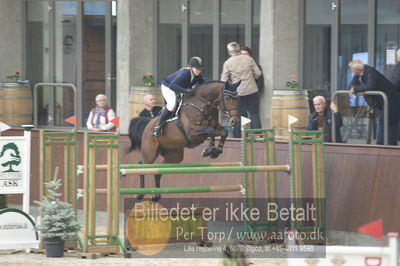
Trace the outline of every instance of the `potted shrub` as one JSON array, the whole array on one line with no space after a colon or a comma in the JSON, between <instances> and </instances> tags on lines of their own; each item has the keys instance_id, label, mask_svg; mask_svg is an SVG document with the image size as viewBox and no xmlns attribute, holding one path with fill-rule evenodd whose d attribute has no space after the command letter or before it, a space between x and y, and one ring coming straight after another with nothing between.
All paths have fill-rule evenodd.
<instances>
[{"instance_id":1,"label":"potted shrub","mask_svg":"<svg viewBox=\"0 0 400 266\"><path fill-rule=\"evenodd\" d=\"M80 229L80 225L77 221L75 212L69 203L63 202L58 198L62 195L56 191L61 185L61 180L58 179L45 184L48 190L48 197L43 197L41 201L35 201L35 203L39 205L39 209L41 214L40 224L36 226L36 229L41 232L43 238L45 243L47 257L62 257L64 253L64 241L68 238L74 236Z\"/></svg>"},{"instance_id":2,"label":"potted shrub","mask_svg":"<svg viewBox=\"0 0 400 266\"><path fill-rule=\"evenodd\" d=\"M146 72L142 78L143 82L144 85L147 86L154 86L155 84L155 79L152 73L148 72Z\"/></svg>"},{"instance_id":3,"label":"potted shrub","mask_svg":"<svg viewBox=\"0 0 400 266\"><path fill-rule=\"evenodd\" d=\"M163 106L164 100L161 91L160 85L156 85L156 80L153 74L147 71L142 77L143 84L139 84L138 82L131 86L129 90L129 117L133 118L134 117L138 117L141 111L146 107L143 97L146 95L152 95L156 96L156 105Z\"/></svg>"}]
</instances>

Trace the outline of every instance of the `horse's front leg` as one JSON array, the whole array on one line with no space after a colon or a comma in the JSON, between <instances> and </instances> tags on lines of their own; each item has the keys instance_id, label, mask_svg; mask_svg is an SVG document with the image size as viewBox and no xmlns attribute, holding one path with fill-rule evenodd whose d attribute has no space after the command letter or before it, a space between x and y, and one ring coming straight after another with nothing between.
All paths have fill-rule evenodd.
<instances>
[{"instance_id":1,"label":"horse's front leg","mask_svg":"<svg viewBox=\"0 0 400 266\"><path fill-rule=\"evenodd\" d=\"M206 129L206 131L210 139L209 140L209 144L208 146L205 150L204 149L202 154L204 158L205 157L212 155L214 152L215 154L215 140L216 132L214 128L210 127Z\"/></svg>"},{"instance_id":2,"label":"horse's front leg","mask_svg":"<svg viewBox=\"0 0 400 266\"><path fill-rule=\"evenodd\" d=\"M155 184L156 188L160 188L160 184L161 176L163 175L154 175L155 179ZM154 194L152 197L152 201L159 201L161 199L161 195L159 194Z\"/></svg>"},{"instance_id":3,"label":"horse's front leg","mask_svg":"<svg viewBox=\"0 0 400 266\"><path fill-rule=\"evenodd\" d=\"M228 129L219 125L218 124L217 131L217 135L220 135L221 137L220 141L216 150L218 151L217 157L221 154L222 154L225 141L229 133Z\"/></svg>"}]
</instances>

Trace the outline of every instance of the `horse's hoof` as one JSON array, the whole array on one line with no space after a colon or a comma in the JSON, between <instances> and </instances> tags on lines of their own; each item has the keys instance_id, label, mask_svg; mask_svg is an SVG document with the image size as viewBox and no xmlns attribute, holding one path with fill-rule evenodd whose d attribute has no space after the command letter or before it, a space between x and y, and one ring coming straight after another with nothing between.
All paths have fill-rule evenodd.
<instances>
[{"instance_id":1,"label":"horse's hoof","mask_svg":"<svg viewBox=\"0 0 400 266\"><path fill-rule=\"evenodd\" d=\"M136 199L140 201L144 199L144 194L138 194L136 197Z\"/></svg>"},{"instance_id":2,"label":"horse's hoof","mask_svg":"<svg viewBox=\"0 0 400 266\"><path fill-rule=\"evenodd\" d=\"M151 197L151 201L157 202L161 199L161 195L159 194L155 194Z\"/></svg>"},{"instance_id":3,"label":"horse's hoof","mask_svg":"<svg viewBox=\"0 0 400 266\"><path fill-rule=\"evenodd\" d=\"M202 155L203 157L207 157L210 156L210 151L208 149L204 149L206 150L203 150Z\"/></svg>"},{"instance_id":4,"label":"horse's hoof","mask_svg":"<svg viewBox=\"0 0 400 266\"><path fill-rule=\"evenodd\" d=\"M214 159L218 157L220 154L221 153L217 150L215 149L211 152L210 157L210 158Z\"/></svg>"}]
</instances>

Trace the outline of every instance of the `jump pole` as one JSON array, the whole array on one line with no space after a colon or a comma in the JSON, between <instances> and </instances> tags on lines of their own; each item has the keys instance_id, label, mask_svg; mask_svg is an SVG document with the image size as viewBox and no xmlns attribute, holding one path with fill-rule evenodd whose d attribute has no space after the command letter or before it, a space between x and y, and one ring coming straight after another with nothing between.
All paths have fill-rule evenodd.
<instances>
[{"instance_id":1,"label":"jump pole","mask_svg":"<svg viewBox=\"0 0 400 266\"><path fill-rule=\"evenodd\" d=\"M242 160L246 166L250 166L255 165L255 156L254 152L255 148L255 143L259 143L264 149L264 165L275 165L275 133L274 129L243 129L242 150ZM256 190L255 176L254 172L246 172L243 177L243 183L245 187L245 192L244 201L247 207L251 208L255 207ZM276 172L266 172L266 179L265 196L270 202L276 200ZM243 231L253 232L259 228L267 226L269 228L273 231L272 226L276 227L275 224L267 223L257 223L253 221L248 221Z\"/></svg>"},{"instance_id":2,"label":"jump pole","mask_svg":"<svg viewBox=\"0 0 400 266\"><path fill-rule=\"evenodd\" d=\"M227 185L223 186L209 186L187 187L182 187L160 188L119 188L119 194L135 195L136 194L171 194L180 193L178 194L185 193L196 193L219 192L224 192L241 191L243 194L244 190L241 185ZM107 189L96 189L96 193L102 194L107 193Z\"/></svg>"},{"instance_id":3,"label":"jump pole","mask_svg":"<svg viewBox=\"0 0 400 266\"><path fill-rule=\"evenodd\" d=\"M290 165L269 165L265 166L261 165L259 166L238 166L230 167L226 166L216 167L193 167L171 168L154 168L132 169L120 169L121 174L124 175L134 174L138 175L155 174L188 174L211 173L232 173L255 172L286 172L290 171Z\"/></svg>"},{"instance_id":4,"label":"jump pole","mask_svg":"<svg viewBox=\"0 0 400 266\"><path fill-rule=\"evenodd\" d=\"M110 253L119 252L120 248L123 252L127 252L122 242L119 238L119 224L118 220L119 214L119 203L121 194L137 194L160 193L189 193L212 192L244 191L241 185L200 187L162 188L158 191L157 188L141 189L120 189L120 183L119 172L121 165L119 155L120 142L119 135L109 134L91 134L86 132L84 136L84 144L85 148L84 153L84 187L83 191L84 197L84 216L83 251L91 253ZM97 234L96 229L96 194L107 194L107 218L106 235L101 235ZM97 189L96 174L97 169L96 164L96 147L106 148L107 161L107 165L103 167L107 174L106 188L101 189ZM164 168L163 171L168 170L180 169L191 174L192 167L178 168L176 164L171 164L170 166L175 168ZM215 163L207 164L202 168L209 169L217 168ZM132 168L139 167L149 167L142 164L127 166ZM133 171L142 171L143 169L126 169ZM237 162L234 162L235 165L241 165ZM230 168L230 166L223 166L226 168ZM149 168L148 170L153 171Z\"/></svg>"},{"instance_id":5,"label":"jump pole","mask_svg":"<svg viewBox=\"0 0 400 266\"><path fill-rule=\"evenodd\" d=\"M52 181L55 168L52 164L54 152L63 152L64 166L63 164L64 174L63 182L64 184L64 201L70 203L75 210L76 208L76 190L77 186L75 166L76 166L76 144L77 144L75 132L45 132L44 130L40 130L40 147L41 151L40 156L41 167L40 169L41 191L41 196L47 196L47 190L44 183ZM59 150L54 151L55 147Z\"/></svg>"},{"instance_id":6,"label":"jump pole","mask_svg":"<svg viewBox=\"0 0 400 266\"><path fill-rule=\"evenodd\" d=\"M126 249L119 238L119 206L120 202L119 191L120 186L119 179L119 172L120 138L119 134L90 134L85 131L84 138L85 147L84 154L85 169L84 174L84 219L83 242L83 251L90 253L119 253L120 247L125 253ZM96 190L97 186L96 177L96 150L101 147L106 148L107 163L109 166L107 170L106 179L107 189L106 187L107 198L106 205L107 215L106 234L100 235L96 233Z\"/></svg>"},{"instance_id":7,"label":"jump pole","mask_svg":"<svg viewBox=\"0 0 400 266\"><path fill-rule=\"evenodd\" d=\"M63 173L64 201L70 203L75 211L77 211L77 198L76 194L77 184L77 176L76 172L77 158L77 137L75 131L67 132L45 132L44 130L40 130L40 198L47 195L47 190L45 183L52 181L54 178L54 171L57 166L53 164L53 156L55 153L59 154L63 154L63 165L58 167L64 169ZM76 248L77 246L76 240L82 246L81 240L77 234L75 238L64 243L66 248ZM40 247L44 247L43 242Z\"/></svg>"},{"instance_id":8,"label":"jump pole","mask_svg":"<svg viewBox=\"0 0 400 266\"><path fill-rule=\"evenodd\" d=\"M120 247L125 253L125 248L118 236L118 222L119 202L120 194L179 193L241 191L243 191L240 185L212 187L158 188L154 188L120 189L119 178L118 172L121 167L119 163L119 136L108 134L91 134L85 133L85 153L84 157L85 161L84 170L85 177L84 192L84 235L83 248L84 252L118 252ZM151 166L139 164L129 169L121 170L127 174L182 174L205 173L213 173L274 172L281 171L290 172L290 165L237 166L218 166L210 167L211 165L200 167L176 167L176 164L170 165L174 168L162 168L158 169L151 165L152 168L143 168ZM95 228L95 215L96 205L95 201L97 193L101 194L107 193L107 235L97 235ZM96 182L96 147L107 147L107 166L103 169L107 171L107 189L97 189Z\"/></svg>"},{"instance_id":9,"label":"jump pole","mask_svg":"<svg viewBox=\"0 0 400 266\"><path fill-rule=\"evenodd\" d=\"M122 169L127 169L148 168L165 168L198 167L208 167L229 166L242 166L244 165L240 162L216 162L212 163L177 163L155 164L121 164L118 166ZM96 165L96 170L106 170L108 169L108 165ZM78 165L78 173L83 173L84 167L83 165Z\"/></svg>"},{"instance_id":10,"label":"jump pole","mask_svg":"<svg viewBox=\"0 0 400 266\"><path fill-rule=\"evenodd\" d=\"M296 207L301 207L301 203L298 199L303 199L302 176L302 156L301 158L302 146L305 144L311 144L312 158L312 185L313 183L312 197L316 200L317 210L315 223L310 227L305 227L302 221L296 221L292 226L294 230L306 232L320 227L326 233L326 213L325 215L326 203L323 207L323 201L326 197L326 191L324 159L324 130L320 131L291 132L290 147L292 175L291 182L291 197Z\"/></svg>"}]
</instances>

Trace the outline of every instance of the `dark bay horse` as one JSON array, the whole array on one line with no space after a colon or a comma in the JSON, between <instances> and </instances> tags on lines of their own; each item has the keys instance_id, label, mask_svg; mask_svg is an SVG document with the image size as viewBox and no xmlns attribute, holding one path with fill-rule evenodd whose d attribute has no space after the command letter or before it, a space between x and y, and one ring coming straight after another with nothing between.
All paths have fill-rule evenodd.
<instances>
[{"instance_id":1,"label":"dark bay horse","mask_svg":"<svg viewBox=\"0 0 400 266\"><path fill-rule=\"evenodd\" d=\"M129 126L129 136L131 143L128 152L139 148L142 155L143 163L148 164L153 163L160 154L163 158L163 163L180 163L183 159L185 147L190 148L196 147L202 143L208 138L210 138L209 146L202 152L204 157L216 158L222 153L225 140L228 134L228 130L220 125L218 121L219 111L223 111L228 118L232 126L239 122L239 117L237 109L237 94L236 90L240 83L231 84L218 81L213 81L197 87L189 94L184 94L182 105L179 111L179 118L163 125L162 133L157 139L152 135L152 131L159 118L154 118L140 117L132 119ZM160 183L161 175L155 175L156 188L160 188ZM221 136L219 144L215 147L215 136ZM144 176L141 176L141 188L145 187ZM160 199L160 195L156 194L153 199L156 200ZM143 198L142 194L137 198Z\"/></svg>"}]
</instances>

